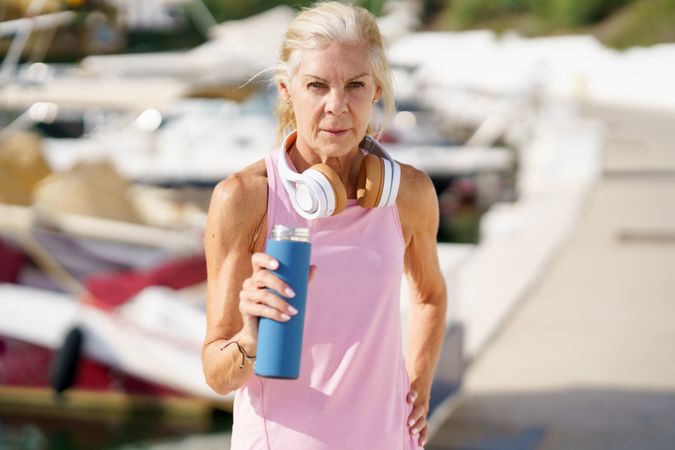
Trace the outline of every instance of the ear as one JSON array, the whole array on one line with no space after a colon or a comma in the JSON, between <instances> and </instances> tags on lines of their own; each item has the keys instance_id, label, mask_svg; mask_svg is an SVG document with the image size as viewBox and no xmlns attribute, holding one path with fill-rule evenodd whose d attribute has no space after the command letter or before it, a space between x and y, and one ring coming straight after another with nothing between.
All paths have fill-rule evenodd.
<instances>
[{"instance_id":1,"label":"ear","mask_svg":"<svg viewBox=\"0 0 675 450\"><path fill-rule=\"evenodd\" d=\"M382 88L378 85L376 88L374 99L375 102L380 100L380 99L382 95Z\"/></svg>"},{"instance_id":2,"label":"ear","mask_svg":"<svg viewBox=\"0 0 675 450\"><path fill-rule=\"evenodd\" d=\"M290 94L288 88L288 86L284 83L279 81L276 85L277 85L277 89L282 99L286 102L290 102Z\"/></svg>"}]
</instances>

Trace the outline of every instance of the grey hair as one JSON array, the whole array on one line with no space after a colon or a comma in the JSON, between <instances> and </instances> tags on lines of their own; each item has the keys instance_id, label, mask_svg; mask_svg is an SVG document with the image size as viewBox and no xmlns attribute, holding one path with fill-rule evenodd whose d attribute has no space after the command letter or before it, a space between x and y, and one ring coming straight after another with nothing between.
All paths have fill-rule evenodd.
<instances>
[{"instance_id":1,"label":"grey hair","mask_svg":"<svg viewBox=\"0 0 675 450\"><path fill-rule=\"evenodd\" d=\"M387 125L395 113L395 104L391 71L386 55L383 39L374 16L367 10L359 6L332 1L321 1L302 11L294 20L285 34L278 63L275 69L274 81L288 86L299 65L301 51L315 49L326 42L361 43L368 45L375 84L380 87L384 113L382 118L377 121L375 128L368 131L379 137L383 134ZM296 127L295 117L291 106L283 99L279 99L277 110L280 137L284 135Z\"/></svg>"}]
</instances>

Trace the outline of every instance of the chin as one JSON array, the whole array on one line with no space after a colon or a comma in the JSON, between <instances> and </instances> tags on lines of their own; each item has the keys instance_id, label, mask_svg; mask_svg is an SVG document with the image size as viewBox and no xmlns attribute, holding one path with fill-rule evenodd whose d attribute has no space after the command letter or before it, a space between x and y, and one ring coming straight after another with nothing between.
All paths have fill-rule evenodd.
<instances>
[{"instance_id":1,"label":"chin","mask_svg":"<svg viewBox=\"0 0 675 450\"><path fill-rule=\"evenodd\" d=\"M352 134L346 136L330 137L321 140L321 147L323 151L331 156L341 156L348 153L357 147L360 141Z\"/></svg>"}]
</instances>

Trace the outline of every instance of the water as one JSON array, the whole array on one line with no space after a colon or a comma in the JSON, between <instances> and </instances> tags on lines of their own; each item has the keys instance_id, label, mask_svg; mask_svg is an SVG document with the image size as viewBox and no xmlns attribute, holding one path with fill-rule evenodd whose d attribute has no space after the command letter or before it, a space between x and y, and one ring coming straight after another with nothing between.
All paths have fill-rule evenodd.
<instances>
[{"instance_id":1,"label":"water","mask_svg":"<svg viewBox=\"0 0 675 450\"><path fill-rule=\"evenodd\" d=\"M208 419L178 422L157 416L120 418L114 419L97 419L58 417L44 417L35 415L9 414L3 412L0 416L0 450L203 450L227 450L229 446L229 437L232 424L232 414L216 411Z\"/></svg>"}]
</instances>

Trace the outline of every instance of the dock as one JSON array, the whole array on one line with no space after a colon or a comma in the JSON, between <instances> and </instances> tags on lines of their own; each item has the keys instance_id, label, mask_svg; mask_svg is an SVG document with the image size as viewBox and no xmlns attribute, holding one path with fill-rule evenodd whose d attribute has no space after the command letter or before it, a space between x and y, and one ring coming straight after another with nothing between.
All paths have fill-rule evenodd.
<instances>
[{"instance_id":1,"label":"dock","mask_svg":"<svg viewBox=\"0 0 675 450\"><path fill-rule=\"evenodd\" d=\"M599 449L628 450L675 449L675 232L675 111L638 110L613 106L585 105L582 114L603 121L607 130L601 175L593 187L575 230L539 279L511 311L505 323L469 365L465 374L462 400L426 446L426 450L528 450Z\"/></svg>"}]
</instances>

